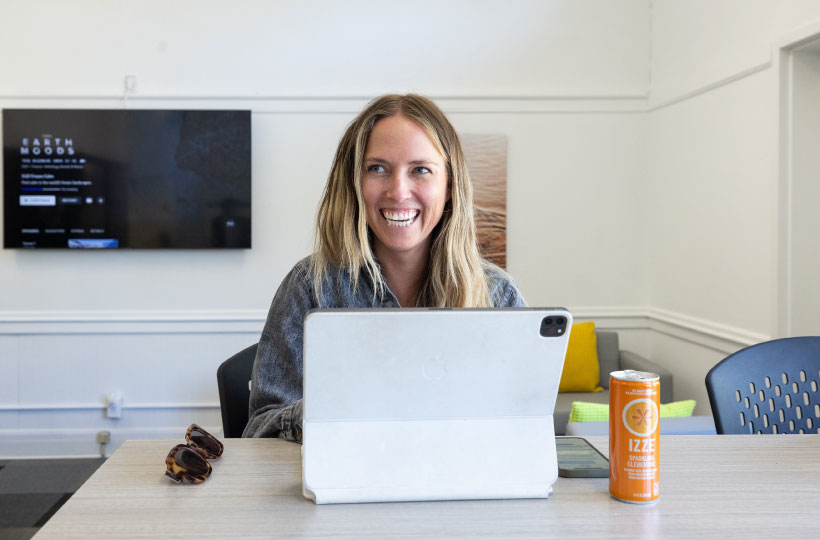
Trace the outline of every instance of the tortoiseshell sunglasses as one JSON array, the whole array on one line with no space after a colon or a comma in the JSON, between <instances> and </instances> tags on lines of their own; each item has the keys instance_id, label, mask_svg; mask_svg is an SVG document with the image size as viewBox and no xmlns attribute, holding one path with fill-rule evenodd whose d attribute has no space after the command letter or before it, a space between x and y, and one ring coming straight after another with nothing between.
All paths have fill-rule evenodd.
<instances>
[{"instance_id":1,"label":"tortoiseshell sunglasses","mask_svg":"<svg viewBox=\"0 0 820 540\"><path fill-rule=\"evenodd\" d=\"M207 479L212 469L207 460L219 458L223 451L223 444L217 439L196 424L191 424L186 433L187 444L179 444L173 447L166 458L166 476L179 483L186 478L195 484L200 483Z\"/></svg>"}]
</instances>

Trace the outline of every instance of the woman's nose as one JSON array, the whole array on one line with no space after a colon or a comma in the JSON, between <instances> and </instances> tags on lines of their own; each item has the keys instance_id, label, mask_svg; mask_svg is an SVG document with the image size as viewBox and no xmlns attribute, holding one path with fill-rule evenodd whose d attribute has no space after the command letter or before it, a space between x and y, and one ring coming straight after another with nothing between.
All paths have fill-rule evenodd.
<instances>
[{"instance_id":1,"label":"woman's nose","mask_svg":"<svg viewBox=\"0 0 820 540\"><path fill-rule=\"evenodd\" d=\"M389 199L397 201L403 201L410 197L410 179L403 172L396 172L391 177L387 189L386 195Z\"/></svg>"}]
</instances>

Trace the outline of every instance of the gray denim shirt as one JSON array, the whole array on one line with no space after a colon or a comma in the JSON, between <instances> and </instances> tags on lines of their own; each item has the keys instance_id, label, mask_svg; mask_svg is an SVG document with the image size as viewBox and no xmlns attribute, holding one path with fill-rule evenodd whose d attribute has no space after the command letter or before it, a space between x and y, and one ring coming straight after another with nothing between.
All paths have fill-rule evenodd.
<instances>
[{"instance_id":1,"label":"gray denim shirt","mask_svg":"<svg viewBox=\"0 0 820 540\"><path fill-rule=\"evenodd\" d=\"M249 420L242 437L277 437L301 442L302 411L303 341L303 321L308 311L315 308L395 308L400 306L393 293L387 289L383 298L374 297L373 284L365 274L360 275L358 290L354 292L349 272L345 269L337 269L323 282L321 303L317 302L310 267L310 256L297 263L282 282L273 299L259 343L252 374L252 386L249 403ZM510 276L495 265L486 262L485 268L489 279L492 302L494 307L520 307L525 305L517 286Z\"/></svg>"}]
</instances>

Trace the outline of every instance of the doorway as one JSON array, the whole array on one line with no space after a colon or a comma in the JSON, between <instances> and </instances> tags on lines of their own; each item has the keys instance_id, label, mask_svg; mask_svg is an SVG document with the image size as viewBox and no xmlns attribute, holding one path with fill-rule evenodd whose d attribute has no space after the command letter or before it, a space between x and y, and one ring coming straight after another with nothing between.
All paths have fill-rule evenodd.
<instances>
[{"instance_id":1,"label":"doorway","mask_svg":"<svg viewBox=\"0 0 820 540\"><path fill-rule=\"evenodd\" d=\"M780 75L781 93L781 159L779 196L780 232L778 302L779 307L778 336L783 337L806 335L820 335L820 35L815 35L790 48L781 49Z\"/></svg>"}]
</instances>

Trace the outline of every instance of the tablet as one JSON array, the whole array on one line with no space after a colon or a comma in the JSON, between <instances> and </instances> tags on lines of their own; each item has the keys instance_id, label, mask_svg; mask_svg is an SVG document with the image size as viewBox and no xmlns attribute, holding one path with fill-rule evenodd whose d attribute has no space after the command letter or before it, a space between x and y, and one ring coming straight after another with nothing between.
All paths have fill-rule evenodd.
<instances>
[{"instance_id":1,"label":"tablet","mask_svg":"<svg viewBox=\"0 0 820 540\"><path fill-rule=\"evenodd\" d=\"M548 497L557 475L553 413L572 321L569 311L559 308L498 308L490 309L387 309L313 310L306 315L304 339L303 493L317 503L531 497Z\"/></svg>"}]
</instances>

